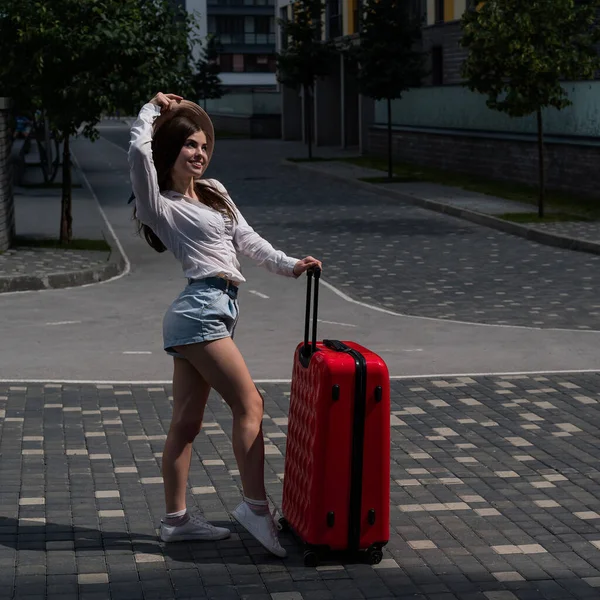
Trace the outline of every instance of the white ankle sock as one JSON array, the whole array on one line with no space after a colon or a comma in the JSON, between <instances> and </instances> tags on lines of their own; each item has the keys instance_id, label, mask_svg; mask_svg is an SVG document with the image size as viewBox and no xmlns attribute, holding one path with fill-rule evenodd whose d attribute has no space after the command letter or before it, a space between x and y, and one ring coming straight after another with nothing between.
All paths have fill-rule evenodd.
<instances>
[{"instance_id":1,"label":"white ankle sock","mask_svg":"<svg viewBox=\"0 0 600 600\"><path fill-rule=\"evenodd\" d=\"M269 510L268 505L268 500L257 500L251 499L245 496L243 498L246 503L255 514L259 515L268 514Z\"/></svg>"},{"instance_id":2,"label":"white ankle sock","mask_svg":"<svg viewBox=\"0 0 600 600\"><path fill-rule=\"evenodd\" d=\"M164 521L167 525L174 526L179 526L185 524L189 519L189 515L187 515L187 508L183 509L173 513L167 513L165 517Z\"/></svg>"}]
</instances>

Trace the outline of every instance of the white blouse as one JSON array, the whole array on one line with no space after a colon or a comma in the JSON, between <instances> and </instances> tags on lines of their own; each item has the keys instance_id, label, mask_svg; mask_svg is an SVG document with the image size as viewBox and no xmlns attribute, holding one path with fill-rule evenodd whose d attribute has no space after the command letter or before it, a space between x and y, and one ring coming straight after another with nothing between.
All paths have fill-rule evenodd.
<instances>
[{"instance_id":1,"label":"white blouse","mask_svg":"<svg viewBox=\"0 0 600 600\"><path fill-rule=\"evenodd\" d=\"M246 281L241 272L236 251L252 259L270 271L285 276L294 277L293 269L298 260L278 251L248 224L229 196L224 186L216 180L200 180L200 182L212 186L227 196L237 217L237 223L233 222L220 212L201 203L187 201L183 195L175 192L159 190L157 174L152 157L152 123L160 113L160 107L149 103L144 105L132 127L128 155L130 174L136 205L138 220L150 227L163 243L181 263L186 278L198 279L221 274L234 281L241 282Z\"/></svg>"}]
</instances>

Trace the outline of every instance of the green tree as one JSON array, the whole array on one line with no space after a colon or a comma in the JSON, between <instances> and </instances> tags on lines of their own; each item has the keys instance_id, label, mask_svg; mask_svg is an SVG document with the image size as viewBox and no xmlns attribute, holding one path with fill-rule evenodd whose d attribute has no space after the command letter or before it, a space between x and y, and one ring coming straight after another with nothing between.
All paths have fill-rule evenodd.
<instances>
[{"instance_id":1,"label":"green tree","mask_svg":"<svg viewBox=\"0 0 600 600\"><path fill-rule=\"evenodd\" d=\"M206 40L201 54L196 63L196 70L192 77L192 85L194 97L198 99L204 99L205 109L207 99L220 99L225 93L219 77L220 67L218 62L219 48L219 44L217 38L213 35L209 35Z\"/></svg>"},{"instance_id":2,"label":"green tree","mask_svg":"<svg viewBox=\"0 0 600 600\"><path fill-rule=\"evenodd\" d=\"M460 44L470 50L462 71L468 89L488 95L487 107L506 113L512 117L521 117L535 113L537 118L539 171L539 193L538 214L541 219L544 215L545 173L542 110L550 106L560 110L572 104L560 81L592 78L599 65L597 52L594 45L600 38L598 29L595 24L599 0L591 0L583 5L571 0L488 0L476 10L467 11L462 20L463 37Z\"/></svg>"},{"instance_id":3,"label":"green tree","mask_svg":"<svg viewBox=\"0 0 600 600\"><path fill-rule=\"evenodd\" d=\"M331 69L331 61L336 52L332 42L323 40L323 29L322 16L325 10L325 3L321 0L295 0L292 4L293 19L279 19L279 23L282 29L282 33L286 41L285 47L277 54L277 80L284 85L295 89L302 88L304 105L306 139L308 143L308 158L312 158L312 99L316 78L328 75Z\"/></svg>"},{"instance_id":4,"label":"green tree","mask_svg":"<svg viewBox=\"0 0 600 600\"><path fill-rule=\"evenodd\" d=\"M136 107L158 90L186 90L185 82L190 80L189 61L193 22L186 14L176 12L169 0L60 0L3 0L0 19L0 93L13 97L18 110L43 110L55 135L63 143L60 241L67 244L72 238L70 137L79 133L93 140L99 136L96 126L104 113L119 109Z\"/></svg>"},{"instance_id":5,"label":"green tree","mask_svg":"<svg viewBox=\"0 0 600 600\"><path fill-rule=\"evenodd\" d=\"M426 73L424 63L424 55L419 48L421 37L422 17L404 0L367 0L361 17L360 40L359 45L346 47L346 52L349 58L356 61L358 68L358 82L361 93L376 100L386 100L387 104L388 172L389 179L393 178L392 121L391 100L401 98L404 92L414 87L418 87Z\"/></svg>"}]
</instances>

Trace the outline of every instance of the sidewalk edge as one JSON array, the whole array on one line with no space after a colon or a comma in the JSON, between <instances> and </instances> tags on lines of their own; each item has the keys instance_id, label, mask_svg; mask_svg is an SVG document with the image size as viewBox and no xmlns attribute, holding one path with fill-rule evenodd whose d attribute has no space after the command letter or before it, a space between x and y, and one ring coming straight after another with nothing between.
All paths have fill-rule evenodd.
<instances>
[{"instance_id":1,"label":"sidewalk edge","mask_svg":"<svg viewBox=\"0 0 600 600\"><path fill-rule=\"evenodd\" d=\"M58 289L72 287L82 286L87 284L98 283L117 276L125 269L125 262L121 256L116 260L107 261L106 265L102 267L98 267L76 271L70 271L40 276L32 275L23 275L12 277L0 277L0 294L8 292L31 291L50 289Z\"/></svg>"},{"instance_id":2,"label":"sidewalk edge","mask_svg":"<svg viewBox=\"0 0 600 600\"><path fill-rule=\"evenodd\" d=\"M283 159L282 161L284 165L315 172L339 180L346 181L370 191L396 199L401 199L409 203L437 212L464 219L474 223L495 229L543 244L570 250L600 255L600 243L573 237L566 236L548 232L516 223L511 222L483 213L458 207L445 203L407 194L393 189L386 189L378 185L323 170L312 166Z\"/></svg>"},{"instance_id":3,"label":"sidewalk edge","mask_svg":"<svg viewBox=\"0 0 600 600\"><path fill-rule=\"evenodd\" d=\"M11 292L35 291L76 287L108 281L128 274L130 270L130 263L118 239L103 210L101 205L88 180L81 168L74 153L72 153L73 165L81 176L83 185L87 188L96 203L99 214L106 227L111 238L109 243L110 247L109 257L105 265L86 269L39 275L0 276L0 294Z\"/></svg>"}]
</instances>

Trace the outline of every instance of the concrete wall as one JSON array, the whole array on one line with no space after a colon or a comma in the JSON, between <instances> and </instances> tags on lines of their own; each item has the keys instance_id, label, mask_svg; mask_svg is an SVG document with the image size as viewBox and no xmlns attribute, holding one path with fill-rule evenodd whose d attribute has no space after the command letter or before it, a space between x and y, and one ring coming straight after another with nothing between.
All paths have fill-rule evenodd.
<instances>
[{"instance_id":1,"label":"concrete wall","mask_svg":"<svg viewBox=\"0 0 600 600\"><path fill-rule=\"evenodd\" d=\"M515 136L483 134L465 133L445 134L405 129L393 131L393 152L394 160L477 175L490 179L510 181L536 185L538 173L538 155L535 137L529 135ZM550 138L545 143L547 184L548 188L600 197L600 144L568 143L564 140ZM369 130L369 153L387 157L387 131L380 126Z\"/></svg>"},{"instance_id":2,"label":"concrete wall","mask_svg":"<svg viewBox=\"0 0 600 600\"><path fill-rule=\"evenodd\" d=\"M348 61L342 60L342 66L343 84L342 88L343 96L343 108L344 112L343 116L344 132L342 143L342 147L354 147L359 145L359 91L356 70L348 65Z\"/></svg>"},{"instance_id":3,"label":"concrete wall","mask_svg":"<svg viewBox=\"0 0 600 600\"><path fill-rule=\"evenodd\" d=\"M259 138L280 139L282 134L281 129L281 119L279 115L256 115L252 116L240 115L233 115L211 114L211 119L216 130L229 133L245 135L251 138Z\"/></svg>"},{"instance_id":4,"label":"concrete wall","mask_svg":"<svg viewBox=\"0 0 600 600\"><path fill-rule=\"evenodd\" d=\"M403 126L439 128L514 133L528 133L533 134L537 132L537 123L535 115L521 118L513 118L501 112L489 109L486 104L486 96L472 92L465 87L458 86L425 87L411 90L404 94L403 98L392 102L392 124ZM552 135L590 137L600 136L600 81L567 82L563 84L572 105L560 111L551 107L543 111L545 133ZM376 103L375 122L382 125L387 123L387 110L385 101Z\"/></svg>"},{"instance_id":5,"label":"concrete wall","mask_svg":"<svg viewBox=\"0 0 600 600\"><path fill-rule=\"evenodd\" d=\"M317 146L337 145L341 145L341 133L342 129L341 110L341 63L339 57L334 57L330 75L324 78L317 78L315 86L315 93L314 97L316 120L316 137L315 141Z\"/></svg>"},{"instance_id":6,"label":"concrete wall","mask_svg":"<svg viewBox=\"0 0 600 600\"><path fill-rule=\"evenodd\" d=\"M460 72L464 61L467 55L467 50L461 47L459 43L462 36L462 32L459 21L454 21L450 23L442 23L424 28L422 34L422 46L424 51L428 53L428 57L427 68L430 74L424 81L428 85L432 82L431 67L432 69L431 54L433 46L441 46L443 59L443 84L453 84L461 82L462 78Z\"/></svg>"},{"instance_id":7,"label":"concrete wall","mask_svg":"<svg viewBox=\"0 0 600 600\"><path fill-rule=\"evenodd\" d=\"M280 86L281 94L281 118L282 140L303 140L303 119L302 98L299 90L282 85Z\"/></svg>"},{"instance_id":8,"label":"concrete wall","mask_svg":"<svg viewBox=\"0 0 600 600\"><path fill-rule=\"evenodd\" d=\"M9 99L0 97L0 252L7 250L11 244L14 233L15 224L12 185L12 166L10 161L12 142L11 132L9 130L9 115L10 103Z\"/></svg>"}]
</instances>

